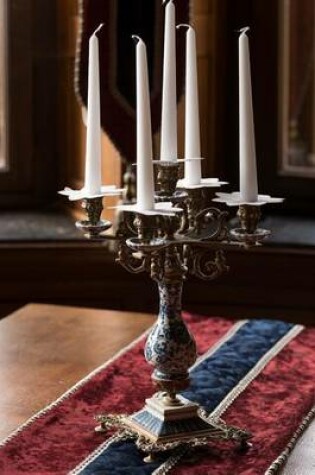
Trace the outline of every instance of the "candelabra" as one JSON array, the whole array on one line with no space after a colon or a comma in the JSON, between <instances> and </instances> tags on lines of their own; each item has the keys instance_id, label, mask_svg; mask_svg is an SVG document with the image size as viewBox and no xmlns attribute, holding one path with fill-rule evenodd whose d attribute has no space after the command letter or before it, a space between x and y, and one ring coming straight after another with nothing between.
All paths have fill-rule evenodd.
<instances>
[{"instance_id":1,"label":"candelabra","mask_svg":"<svg viewBox=\"0 0 315 475\"><path fill-rule=\"evenodd\" d=\"M124 219L116 235L118 243L118 262L127 270L134 273L147 272L158 285L160 308L157 321L149 335L145 347L145 359L154 368L152 378L158 389L157 393L147 400L143 409L128 416L98 415L99 425L96 429L103 431L113 426L123 428L127 436L135 439L138 446L148 454L148 461L155 453L184 445L193 446L207 443L209 440L218 439L237 441L243 447L247 447L250 434L245 430L227 425L220 419L213 418L195 403L178 394L188 387L190 382L189 369L195 362L197 357L195 340L187 328L181 316L183 283L189 274L205 280L213 280L228 270L224 251L230 246L241 245L247 247L259 244L268 235L269 231L257 228L260 217L260 206L274 199L260 194L256 203L242 203L238 194L218 194L216 201L239 207L240 227L229 231L227 223L228 213L212 206L207 206L206 188L220 186L216 180L209 180L200 185L187 187L178 180L180 163L155 161L157 168L157 191L155 201L161 204L172 204L165 210L140 211L136 205L121 207ZM101 220L102 198L83 200L88 218L76 224L91 238L103 238L102 233L110 224Z\"/></svg>"}]
</instances>

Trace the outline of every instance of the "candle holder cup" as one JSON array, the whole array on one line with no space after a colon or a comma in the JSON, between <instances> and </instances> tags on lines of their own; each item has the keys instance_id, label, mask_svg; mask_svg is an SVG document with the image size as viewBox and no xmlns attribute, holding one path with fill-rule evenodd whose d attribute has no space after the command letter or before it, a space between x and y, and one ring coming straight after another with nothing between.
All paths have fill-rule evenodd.
<instances>
[{"instance_id":1,"label":"candle holder cup","mask_svg":"<svg viewBox=\"0 0 315 475\"><path fill-rule=\"evenodd\" d=\"M101 219L101 215L103 210L103 197L99 197L91 198L87 198L83 199L82 203L82 207L85 211L87 215L87 220L80 220L76 222L76 227L84 232L85 237L91 239L95 239L99 238L101 233L109 229L113 224L109 221Z\"/></svg>"},{"instance_id":2,"label":"candle holder cup","mask_svg":"<svg viewBox=\"0 0 315 475\"><path fill-rule=\"evenodd\" d=\"M156 166L157 172L156 180L157 186L156 196L155 197L157 202L170 201L174 203L176 202L180 202L185 194L175 189L178 181L181 168L182 164L178 161L170 161L156 160L152 163Z\"/></svg>"},{"instance_id":3,"label":"candle holder cup","mask_svg":"<svg viewBox=\"0 0 315 475\"><path fill-rule=\"evenodd\" d=\"M270 231L262 228L258 228L258 224L261 217L261 210L259 206L252 205L248 204L243 204L239 206L237 214L240 222L240 228L232 229L231 232L232 237L241 242L247 247L254 244L260 244L264 239L270 235Z\"/></svg>"}]
</instances>

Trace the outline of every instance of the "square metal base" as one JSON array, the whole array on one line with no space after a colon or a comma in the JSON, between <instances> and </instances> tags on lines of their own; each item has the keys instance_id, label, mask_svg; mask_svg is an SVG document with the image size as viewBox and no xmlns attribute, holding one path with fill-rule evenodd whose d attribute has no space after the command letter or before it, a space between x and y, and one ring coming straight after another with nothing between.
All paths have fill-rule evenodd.
<instances>
[{"instance_id":1,"label":"square metal base","mask_svg":"<svg viewBox=\"0 0 315 475\"><path fill-rule=\"evenodd\" d=\"M146 404L144 408L128 417L123 419L123 423L132 430L143 436L148 440L154 443L160 444L178 441L183 441L195 438L215 438L218 431L218 427L205 420L200 416L198 404L192 402L182 397L178 396L179 404L173 405L167 405L161 394L158 394L146 400Z\"/></svg>"}]
</instances>

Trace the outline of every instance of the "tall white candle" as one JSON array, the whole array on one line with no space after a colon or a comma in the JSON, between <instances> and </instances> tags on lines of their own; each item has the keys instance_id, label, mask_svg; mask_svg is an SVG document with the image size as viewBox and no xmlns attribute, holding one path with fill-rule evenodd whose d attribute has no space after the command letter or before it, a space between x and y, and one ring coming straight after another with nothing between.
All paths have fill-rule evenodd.
<instances>
[{"instance_id":1,"label":"tall white candle","mask_svg":"<svg viewBox=\"0 0 315 475\"><path fill-rule=\"evenodd\" d=\"M194 29L188 25L179 25L187 28L186 39L186 88L185 99L185 158L201 158L200 135L200 125L199 108L198 85L197 61L196 46L196 37ZM198 160L185 161L185 182L190 185L196 185L200 183L201 179L201 161Z\"/></svg>"},{"instance_id":2,"label":"tall white candle","mask_svg":"<svg viewBox=\"0 0 315 475\"><path fill-rule=\"evenodd\" d=\"M248 38L246 33L249 28L243 28L239 37L239 143L240 165L240 194L241 200L248 202L253 202L257 201L258 191L257 177L256 154L254 126L252 99L252 93L249 46Z\"/></svg>"},{"instance_id":3,"label":"tall white candle","mask_svg":"<svg viewBox=\"0 0 315 475\"><path fill-rule=\"evenodd\" d=\"M164 44L163 79L162 106L161 131L161 145L160 154L161 160L172 161L177 161L177 116L176 93L176 40L175 17L175 7L172 0L164 0L164 3L168 2L165 8L165 21Z\"/></svg>"},{"instance_id":4,"label":"tall white candle","mask_svg":"<svg viewBox=\"0 0 315 475\"><path fill-rule=\"evenodd\" d=\"M89 40L89 54L88 77L88 96L87 119L86 157L85 166L85 178L84 189L87 195L88 196L96 194L100 192L101 184L101 136L100 113L100 86L99 63L99 42L97 36L97 34L103 25L100 25L92 35Z\"/></svg>"},{"instance_id":5,"label":"tall white candle","mask_svg":"<svg viewBox=\"0 0 315 475\"><path fill-rule=\"evenodd\" d=\"M153 172L152 149L152 140L151 117L148 72L146 47L142 39L134 35L133 38L136 43L136 85L137 107L137 208L142 211L154 209L154 185Z\"/></svg>"}]
</instances>

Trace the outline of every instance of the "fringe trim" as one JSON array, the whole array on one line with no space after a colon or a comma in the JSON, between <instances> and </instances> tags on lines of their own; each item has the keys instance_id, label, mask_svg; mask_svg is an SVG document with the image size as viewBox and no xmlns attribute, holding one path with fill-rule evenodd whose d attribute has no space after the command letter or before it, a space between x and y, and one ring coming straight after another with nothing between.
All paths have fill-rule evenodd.
<instances>
[{"instance_id":1,"label":"fringe trim","mask_svg":"<svg viewBox=\"0 0 315 475\"><path fill-rule=\"evenodd\" d=\"M304 327L300 325L296 325L269 350L233 389L221 402L211 414L211 417L220 417L253 381L262 371L270 361L282 351L284 347L302 331Z\"/></svg>"},{"instance_id":2,"label":"fringe trim","mask_svg":"<svg viewBox=\"0 0 315 475\"><path fill-rule=\"evenodd\" d=\"M125 347L114 355L114 356L91 372L87 376L80 380L73 386L54 401L50 404L35 414L27 420L0 442L0 448L4 446L27 427L35 421L39 419L43 416L53 408L57 407L61 402L65 401L68 397L72 395L91 379L107 367L121 356L127 352L131 349L145 337L151 330L153 327L152 325L149 329L144 332L138 337Z\"/></svg>"},{"instance_id":3,"label":"fringe trim","mask_svg":"<svg viewBox=\"0 0 315 475\"><path fill-rule=\"evenodd\" d=\"M272 464L265 473L264 475L275 475L278 471L285 463L287 461L290 454L294 448L299 438L315 417L315 405L302 421L300 425L293 435L291 439L287 445L285 449L279 456Z\"/></svg>"}]
</instances>

